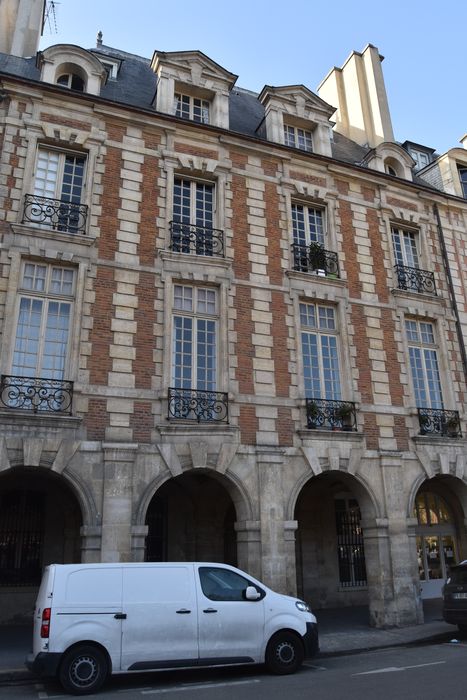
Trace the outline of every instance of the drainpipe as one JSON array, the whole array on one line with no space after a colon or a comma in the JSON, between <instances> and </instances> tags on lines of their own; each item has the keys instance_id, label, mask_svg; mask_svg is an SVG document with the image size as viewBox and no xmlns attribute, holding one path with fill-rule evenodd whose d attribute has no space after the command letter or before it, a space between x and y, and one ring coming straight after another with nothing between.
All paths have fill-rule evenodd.
<instances>
[{"instance_id":1,"label":"drainpipe","mask_svg":"<svg viewBox=\"0 0 467 700\"><path fill-rule=\"evenodd\" d=\"M467 384L467 355L458 309L451 272L448 259L444 235L439 212L438 205L434 202L434 213L437 221L437 225L441 248L444 266L448 283L452 306L456 321L456 327L461 354L465 380Z\"/></svg>"}]
</instances>

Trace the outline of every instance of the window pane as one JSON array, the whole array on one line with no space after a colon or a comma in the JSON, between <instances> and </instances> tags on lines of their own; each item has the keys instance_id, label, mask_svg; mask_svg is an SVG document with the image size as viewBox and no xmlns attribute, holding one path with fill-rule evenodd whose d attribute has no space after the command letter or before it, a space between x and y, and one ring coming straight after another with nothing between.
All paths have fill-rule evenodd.
<instances>
[{"instance_id":1,"label":"window pane","mask_svg":"<svg viewBox=\"0 0 467 700\"><path fill-rule=\"evenodd\" d=\"M183 388L188 389L192 388L192 364L193 352L192 319L188 317L182 317L176 316L174 319L174 330L173 353L172 363L173 371L173 384L175 388Z\"/></svg>"},{"instance_id":2,"label":"window pane","mask_svg":"<svg viewBox=\"0 0 467 700\"><path fill-rule=\"evenodd\" d=\"M41 325L43 304L42 300L37 299L21 298L16 334L15 346L12 367L12 374L31 377L35 377L37 368Z\"/></svg>"},{"instance_id":3,"label":"window pane","mask_svg":"<svg viewBox=\"0 0 467 700\"><path fill-rule=\"evenodd\" d=\"M40 372L42 377L61 380L63 379L68 341L69 328L71 307L69 303L51 301L48 305L47 317L45 330L44 347Z\"/></svg>"}]
</instances>

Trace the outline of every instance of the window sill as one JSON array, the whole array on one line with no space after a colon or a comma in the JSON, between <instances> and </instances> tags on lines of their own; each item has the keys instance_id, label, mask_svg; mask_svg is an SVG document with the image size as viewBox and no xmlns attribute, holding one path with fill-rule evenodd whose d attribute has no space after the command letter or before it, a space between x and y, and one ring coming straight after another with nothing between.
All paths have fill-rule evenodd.
<instances>
[{"instance_id":1,"label":"window sill","mask_svg":"<svg viewBox=\"0 0 467 700\"><path fill-rule=\"evenodd\" d=\"M35 240L39 237L43 239L64 242L68 245L71 243L81 246L90 247L94 244L95 239L91 236L78 233L70 233L60 232L30 223L31 224L12 224L13 232L18 235L34 236Z\"/></svg>"},{"instance_id":2,"label":"window sill","mask_svg":"<svg viewBox=\"0 0 467 700\"><path fill-rule=\"evenodd\" d=\"M5 427L9 425L14 426L21 424L35 429L52 427L53 428L67 428L72 429L79 428L82 423L82 417L66 415L58 413L35 413L29 410L23 410L3 408L0 411L0 424Z\"/></svg>"}]
</instances>

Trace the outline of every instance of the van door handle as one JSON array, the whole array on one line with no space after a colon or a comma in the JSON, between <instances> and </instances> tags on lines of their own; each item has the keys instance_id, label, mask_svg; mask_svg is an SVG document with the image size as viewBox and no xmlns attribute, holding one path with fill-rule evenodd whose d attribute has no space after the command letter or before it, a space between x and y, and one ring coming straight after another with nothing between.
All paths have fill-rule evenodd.
<instances>
[{"instance_id":1,"label":"van door handle","mask_svg":"<svg viewBox=\"0 0 467 700\"><path fill-rule=\"evenodd\" d=\"M185 609L181 609L176 611L177 614L190 614L191 612L191 610Z\"/></svg>"},{"instance_id":2,"label":"van door handle","mask_svg":"<svg viewBox=\"0 0 467 700\"><path fill-rule=\"evenodd\" d=\"M209 609L204 609L203 612L206 613L217 613L217 610L212 608L207 608Z\"/></svg>"},{"instance_id":3,"label":"van door handle","mask_svg":"<svg viewBox=\"0 0 467 700\"><path fill-rule=\"evenodd\" d=\"M114 619L126 619L127 617L128 616L124 613L117 613L114 615Z\"/></svg>"}]
</instances>

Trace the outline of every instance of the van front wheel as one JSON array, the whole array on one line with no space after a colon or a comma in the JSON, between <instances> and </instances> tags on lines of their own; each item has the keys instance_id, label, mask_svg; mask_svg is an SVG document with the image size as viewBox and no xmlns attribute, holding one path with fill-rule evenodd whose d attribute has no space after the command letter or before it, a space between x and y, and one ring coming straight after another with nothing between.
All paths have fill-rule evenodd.
<instances>
[{"instance_id":1,"label":"van front wheel","mask_svg":"<svg viewBox=\"0 0 467 700\"><path fill-rule=\"evenodd\" d=\"M59 680L65 690L76 695L83 695L96 692L100 689L107 677L108 673L108 663L105 654L98 648L91 645L86 645L82 644L71 649L65 654L59 669Z\"/></svg>"},{"instance_id":2,"label":"van front wheel","mask_svg":"<svg viewBox=\"0 0 467 700\"><path fill-rule=\"evenodd\" d=\"M279 632L272 636L267 646L265 658L267 668L273 673L281 675L290 674L296 672L303 662L304 656L304 650L302 642L297 636L290 632Z\"/></svg>"}]
</instances>

